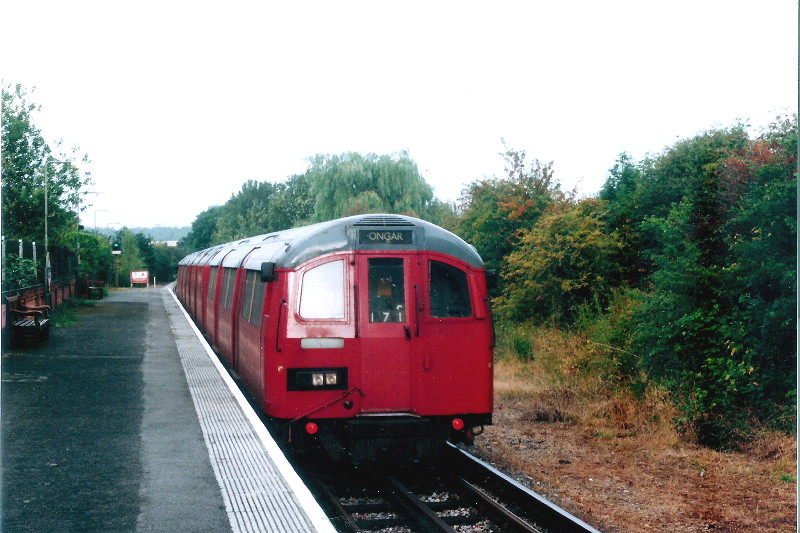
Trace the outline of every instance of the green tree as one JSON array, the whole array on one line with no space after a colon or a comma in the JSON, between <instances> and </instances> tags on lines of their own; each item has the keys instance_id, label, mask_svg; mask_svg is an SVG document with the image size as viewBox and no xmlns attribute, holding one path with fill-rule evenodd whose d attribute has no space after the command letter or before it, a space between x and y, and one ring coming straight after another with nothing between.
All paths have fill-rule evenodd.
<instances>
[{"instance_id":1,"label":"green tree","mask_svg":"<svg viewBox=\"0 0 800 533\"><path fill-rule=\"evenodd\" d=\"M79 269L80 273L85 275L92 280L101 280L110 282L109 275L112 269L113 264L110 244L108 238L97 234L82 231L75 233L75 238L78 242L81 262Z\"/></svg>"},{"instance_id":2,"label":"green tree","mask_svg":"<svg viewBox=\"0 0 800 533\"><path fill-rule=\"evenodd\" d=\"M118 276L119 286L128 286L131 271L147 269L147 265L140 246L140 242L136 235L126 228L124 228L117 233L117 240L120 244L122 254L117 256L116 265L117 271L114 277Z\"/></svg>"},{"instance_id":3,"label":"green tree","mask_svg":"<svg viewBox=\"0 0 800 533\"><path fill-rule=\"evenodd\" d=\"M291 228L308 220L312 215L312 202L307 181L304 176L292 176L285 182L279 183L248 181L243 184L241 191L234 195L222 206L214 211L216 217L211 243L217 244L245 237Z\"/></svg>"},{"instance_id":4,"label":"green tree","mask_svg":"<svg viewBox=\"0 0 800 533\"><path fill-rule=\"evenodd\" d=\"M259 182L250 180L243 184L241 191L231 197L227 203L223 205L217 222L213 240L217 243L230 241L267 232L269 224L269 211L273 196L277 192L278 186L269 182Z\"/></svg>"},{"instance_id":5,"label":"green tree","mask_svg":"<svg viewBox=\"0 0 800 533\"><path fill-rule=\"evenodd\" d=\"M44 237L45 185L47 185L48 235L51 245L74 245L66 237L67 233L78 225L76 207L79 203L81 188L91 182L88 172L82 175L73 166L52 162L56 160L63 161L88 160L87 156L77 157L78 148L73 148L70 154L61 154L55 157L44 139L40 130L33 124L33 115L40 108L29 101L29 96L21 85L2 87L2 212L3 232L7 237L42 242Z\"/></svg>"},{"instance_id":6,"label":"green tree","mask_svg":"<svg viewBox=\"0 0 800 533\"><path fill-rule=\"evenodd\" d=\"M308 224L313 218L315 201L311 194L309 182L305 175L293 175L284 182L279 184L270 204L269 215L269 231L276 231Z\"/></svg>"},{"instance_id":7,"label":"green tree","mask_svg":"<svg viewBox=\"0 0 800 533\"><path fill-rule=\"evenodd\" d=\"M150 277L161 283L165 283L173 281L176 277L178 263L185 254L183 250L178 247L171 247L164 244L151 244L150 245L151 250L150 261L148 264L148 269L150 273Z\"/></svg>"},{"instance_id":8,"label":"green tree","mask_svg":"<svg viewBox=\"0 0 800 533\"><path fill-rule=\"evenodd\" d=\"M704 443L724 447L749 432L749 417L766 421L775 417L788 397L793 398L795 345L794 328L796 207L796 131L793 121L759 139L751 141L741 127L711 131L680 143L643 166L641 182L637 184L638 200L647 199L655 216L641 217L639 253L648 257L652 264L651 289L635 312L635 351L643 356L644 365L652 377L667 384L679 397L685 412L684 420ZM664 183L664 198L657 202L653 183Z\"/></svg>"},{"instance_id":9,"label":"green tree","mask_svg":"<svg viewBox=\"0 0 800 533\"><path fill-rule=\"evenodd\" d=\"M732 295L735 315L739 321L742 337L741 348L753 366L752 382L758 383L758 409L770 419L790 429L795 418L796 354L797 220L796 216L797 196L796 170L797 166L797 117L787 117L777 121L744 151L725 160L725 183L724 194L727 201L735 199L724 226L729 255L723 274L724 283Z\"/></svg>"},{"instance_id":10,"label":"green tree","mask_svg":"<svg viewBox=\"0 0 800 533\"><path fill-rule=\"evenodd\" d=\"M433 191L419 173L416 163L404 152L390 155L360 154L351 152L338 155L317 155L309 159L309 167L305 175L314 201L314 221L323 221L360 213L381 212L425 216L427 208L433 199Z\"/></svg>"},{"instance_id":11,"label":"green tree","mask_svg":"<svg viewBox=\"0 0 800 533\"><path fill-rule=\"evenodd\" d=\"M191 228L188 234L178 245L189 253L211 247L214 243L213 237L217 227L217 222L220 216L222 210L222 206L212 206L199 214L191 224Z\"/></svg>"},{"instance_id":12,"label":"green tree","mask_svg":"<svg viewBox=\"0 0 800 533\"><path fill-rule=\"evenodd\" d=\"M532 321L540 324L552 321L562 326L571 326L583 305L592 304L606 305L613 286L617 284L619 273L618 253L621 247L615 234L606 233L602 219L603 203L595 199L585 199L577 202L567 201L552 204L529 230L524 231L519 242L508 256L502 295L495 300L496 310L504 317L516 322Z\"/></svg>"},{"instance_id":13,"label":"green tree","mask_svg":"<svg viewBox=\"0 0 800 533\"><path fill-rule=\"evenodd\" d=\"M526 164L526 152L507 149L504 154L506 178L488 178L471 183L463 190L460 202L460 214L457 226L457 234L477 247L488 268L502 270L505 258L515 247L525 230L532 227L538 219L553 202L563 200L563 195L553 176L552 163L542 164L538 159Z\"/></svg>"},{"instance_id":14,"label":"green tree","mask_svg":"<svg viewBox=\"0 0 800 533\"><path fill-rule=\"evenodd\" d=\"M638 186L642 179L642 172L628 154L622 153L609 173L607 179L598 197L606 202L605 221L617 234L621 245L620 258L620 265L623 270L623 278L629 286L641 287L646 278L652 271L652 265L646 261L642 253L643 247L641 224L649 214L638 209Z\"/></svg>"}]
</instances>

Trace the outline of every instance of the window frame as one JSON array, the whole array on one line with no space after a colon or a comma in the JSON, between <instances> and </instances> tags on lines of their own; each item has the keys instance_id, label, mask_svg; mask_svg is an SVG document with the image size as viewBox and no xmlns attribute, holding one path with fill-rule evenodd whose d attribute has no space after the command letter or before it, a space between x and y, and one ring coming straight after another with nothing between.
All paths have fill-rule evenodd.
<instances>
[{"instance_id":1,"label":"window frame","mask_svg":"<svg viewBox=\"0 0 800 533\"><path fill-rule=\"evenodd\" d=\"M311 324L329 323L336 324L345 324L351 321L350 315L351 311L348 303L350 299L350 288L348 282L348 263L345 257L341 256L333 256L320 261L316 261L303 267L297 274L298 278L298 284L295 310L294 312L297 322ZM304 298L304 292L307 286L307 274L321 268L336 263L341 263L341 306L342 316L330 317L307 317L302 314Z\"/></svg>"},{"instance_id":2,"label":"window frame","mask_svg":"<svg viewBox=\"0 0 800 533\"><path fill-rule=\"evenodd\" d=\"M368 257L366 262L367 274L367 319L370 324L406 324L408 320L408 288L406 284L406 278L408 266L404 257L391 255L387 256ZM377 304L381 301L373 298L373 296L380 298L382 289L381 284L383 278L377 280L377 287L373 287L373 264L377 268L383 268L400 269L400 298L392 294L393 302L402 301L402 311L390 309L385 320L376 320L374 316L375 311L382 314L387 312L377 309ZM384 265L379 265L378 262L384 262ZM379 274L378 270L374 271Z\"/></svg>"},{"instance_id":3,"label":"window frame","mask_svg":"<svg viewBox=\"0 0 800 533\"><path fill-rule=\"evenodd\" d=\"M466 320L475 318L476 306L474 291L471 280L472 276L470 270L459 265L437 258L427 258L426 318L432 321L451 320ZM456 272L464 277L459 283L462 295L466 290L467 306L466 313L462 316L438 316L433 314L434 307L433 302L433 269L434 263L441 265L447 270Z\"/></svg>"},{"instance_id":4,"label":"window frame","mask_svg":"<svg viewBox=\"0 0 800 533\"><path fill-rule=\"evenodd\" d=\"M241 317L254 326L260 327L263 313L263 304L266 288L266 283L260 280L260 272L253 270L245 270L244 290Z\"/></svg>"}]
</instances>

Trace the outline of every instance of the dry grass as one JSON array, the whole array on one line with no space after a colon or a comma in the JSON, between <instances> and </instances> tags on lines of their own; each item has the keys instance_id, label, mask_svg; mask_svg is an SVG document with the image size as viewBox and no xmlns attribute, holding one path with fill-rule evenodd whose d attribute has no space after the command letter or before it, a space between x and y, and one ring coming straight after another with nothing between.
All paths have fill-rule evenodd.
<instances>
[{"instance_id":1,"label":"dry grass","mask_svg":"<svg viewBox=\"0 0 800 533\"><path fill-rule=\"evenodd\" d=\"M537 490L604 532L673 531L753 531L780 532L796 530L796 485L797 445L795 437L766 433L744 452L722 453L687 442L675 430L671 420L677 414L665 393L654 390L641 399L608 386L602 379L580 370L592 355L580 339L563 337L559 332L543 330L530 337L533 357L523 363L499 348L495 374L495 422L477 442L477 448L486 458L514 471Z\"/></svg>"}]
</instances>

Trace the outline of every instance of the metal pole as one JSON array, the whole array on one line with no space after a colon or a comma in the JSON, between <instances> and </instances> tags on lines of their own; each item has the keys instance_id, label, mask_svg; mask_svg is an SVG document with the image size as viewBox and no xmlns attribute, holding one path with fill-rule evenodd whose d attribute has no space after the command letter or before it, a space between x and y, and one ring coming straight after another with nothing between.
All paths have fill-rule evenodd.
<instances>
[{"instance_id":1,"label":"metal pole","mask_svg":"<svg viewBox=\"0 0 800 533\"><path fill-rule=\"evenodd\" d=\"M48 199L49 189L48 167L50 163L57 163L64 164L69 163L68 161L52 160L48 160L49 156L46 156L44 168L45 188L45 244L45 303L50 306L50 289L52 274L49 247L49 237L48 232L49 220L49 203Z\"/></svg>"}]
</instances>

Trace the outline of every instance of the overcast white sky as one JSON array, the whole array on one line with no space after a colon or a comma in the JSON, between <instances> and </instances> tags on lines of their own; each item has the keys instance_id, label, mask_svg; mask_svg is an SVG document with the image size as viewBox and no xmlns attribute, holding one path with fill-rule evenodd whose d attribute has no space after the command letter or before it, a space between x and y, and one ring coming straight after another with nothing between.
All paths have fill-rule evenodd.
<instances>
[{"instance_id":1,"label":"overcast white sky","mask_svg":"<svg viewBox=\"0 0 800 533\"><path fill-rule=\"evenodd\" d=\"M576 187L584 196L597 192L619 153L626 150L637 160L710 128L743 121L758 129L780 114L797 111L797 2L793 0L547 1L342 1L310 2L143 0L131 2L100 0L5 2L0 11L0 78L36 89L30 99L43 107L34 120L48 139L61 139L89 154L95 192L83 216L86 226L188 225L207 207L224 203L247 179L279 181L306 168L305 158L319 153L408 151L441 200L457 200L465 183L503 172L501 137L511 148L526 150L530 159L554 162L555 175L566 189Z\"/></svg>"}]
</instances>

